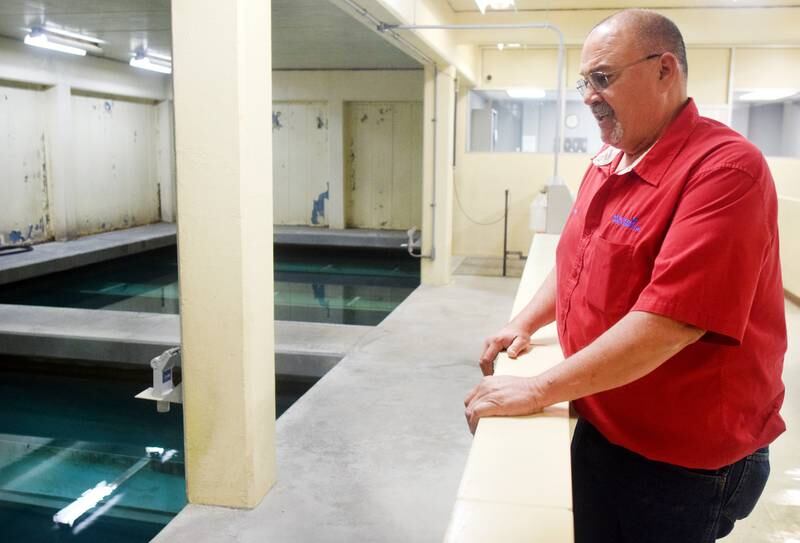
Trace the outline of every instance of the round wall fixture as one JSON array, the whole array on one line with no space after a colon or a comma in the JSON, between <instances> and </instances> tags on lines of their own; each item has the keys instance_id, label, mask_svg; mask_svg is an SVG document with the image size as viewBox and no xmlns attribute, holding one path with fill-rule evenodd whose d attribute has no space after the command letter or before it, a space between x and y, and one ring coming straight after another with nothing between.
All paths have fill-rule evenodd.
<instances>
[{"instance_id":1,"label":"round wall fixture","mask_svg":"<svg viewBox=\"0 0 800 543\"><path fill-rule=\"evenodd\" d=\"M577 115L573 114L571 114L566 116L565 120L565 124L567 128L573 129L577 127L579 123L579 119Z\"/></svg>"}]
</instances>

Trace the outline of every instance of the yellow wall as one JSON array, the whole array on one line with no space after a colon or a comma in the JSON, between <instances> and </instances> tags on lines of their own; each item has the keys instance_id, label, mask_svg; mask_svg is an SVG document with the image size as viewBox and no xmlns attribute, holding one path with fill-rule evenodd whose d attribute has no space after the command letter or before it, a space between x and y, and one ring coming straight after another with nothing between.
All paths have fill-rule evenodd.
<instances>
[{"instance_id":1,"label":"yellow wall","mask_svg":"<svg viewBox=\"0 0 800 543\"><path fill-rule=\"evenodd\" d=\"M456 197L453 214L453 253L457 255L478 256L502 256L503 230L504 190L509 189L509 235L508 250L527 253L533 236L529 228L529 206L535 196L553 174L553 155L541 153L466 153L466 123L461 121L467 119L468 90L463 88L459 91L455 174L454 178ZM577 190L591 155L581 154L562 154L559 159L560 167L559 173L573 192ZM475 223L494 223L489 225L480 225Z\"/></svg>"},{"instance_id":2,"label":"yellow wall","mask_svg":"<svg viewBox=\"0 0 800 543\"><path fill-rule=\"evenodd\" d=\"M689 69L688 86L688 94L694 98L698 104L728 104L730 56L731 52L729 48L690 48L686 49Z\"/></svg>"},{"instance_id":3,"label":"yellow wall","mask_svg":"<svg viewBox=\"0 0 800 543\"><path fill-rule=\"evenodd\" d=\"M484 48L481 53L481 79L480 88L487 89L506 89L510 87L533 87L545 89L556 88L558 83L557 78L557 50L548 48L534 49L506 49L501 51L496 48Z\"/></svg>"},{"instance_id":4,"label":"yellow wall","mask_svg":"<svg viewBox=\"0 0 800 543\"><path fill-rule=\"evenodd\" d=\"M746 89L764 87L777 87L800 88L800 48L769 48L765 49L743 48L736 48L733 75L733 83L735 88Z\"/></svg>"}]
</instances>

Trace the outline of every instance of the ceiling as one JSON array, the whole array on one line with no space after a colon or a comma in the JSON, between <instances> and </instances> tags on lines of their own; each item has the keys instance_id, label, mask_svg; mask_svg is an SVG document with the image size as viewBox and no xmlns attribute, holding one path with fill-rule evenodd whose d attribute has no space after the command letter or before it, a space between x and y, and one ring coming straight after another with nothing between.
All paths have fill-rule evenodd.
<instances>
[{"instance_id":1,"label":"ceiling","mask_svg":"<svg viewBox=\"0 0 800 543\"><path fill-rule=\"evenodd\" d=\"M515 0L516 11L549 11L572 10L598 10L602 9L615 10L629 8L668 9L685 8L734 8L757 7L778 7L783 6L800 7L800 0ZM446 0L454 12L464 12L479 11L474 0Z\"/></svg>"},{"instance_id":2,"label":"ceiling","mask_svg":"<svg viewBox=\"0 0 800 543\"><path fill-rule=\"evenodd\" d=\"M408 69L421 68L420 64L346 13L326 0L272 0L273 69ZM129 60L132 52L141 47L167 56L171 54L170 0L1 0L0 5L0 36L22 40L26 33L25 28L45 23L105 40L102 56L124 62Z\"/></svg>"}]
</instances>

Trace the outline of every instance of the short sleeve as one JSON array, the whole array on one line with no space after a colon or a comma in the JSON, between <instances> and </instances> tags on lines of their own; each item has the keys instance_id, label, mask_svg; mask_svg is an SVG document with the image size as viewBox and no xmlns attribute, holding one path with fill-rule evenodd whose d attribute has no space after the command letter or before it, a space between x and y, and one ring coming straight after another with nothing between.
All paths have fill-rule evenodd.
<instances>
[{"instance_id":1,"label":"short sleeve","mask_svg":"<svg viewBox=\"0 0 800 543\"><path fill-rule=\"evenodd\" d=\"M655 313L707 330L704 340L739 346L744 334L757 288L766 251L772 241L772 231L768 223L762 188L749 174L735 167L723 166L696 176L688 182L654 264L650 282L640 294L632 310Z\"/></svg>"}]
</instances>

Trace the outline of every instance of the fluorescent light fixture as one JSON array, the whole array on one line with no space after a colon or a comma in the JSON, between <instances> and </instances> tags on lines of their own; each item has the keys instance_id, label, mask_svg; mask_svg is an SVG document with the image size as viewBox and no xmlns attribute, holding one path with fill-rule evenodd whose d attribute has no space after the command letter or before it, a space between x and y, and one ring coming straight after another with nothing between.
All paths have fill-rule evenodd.
<instances>
[{"instance_id":1,"label":"fluorescent light fixture","mask_svg":"<svg viewBox=\"0 0 800 543\"><path fill-rule=\"evenodd\" d=\"M781 100L793 96L799 92L798 89L784 88L765 88L763 89L758 89L747 93L738 97L742 101L772 101Z\"/></svg>"},{"instance_id":2,"label":"fluorescent light fixture","mask_svg":"<svg viewBox=\"0 0 800 543\"><path fill-rule=\"evenodd\" d=\"M482 14L485 14L487 7L496 10L502 10L514 8L515 4L514 0L475 0L478 8Z\"/></svg>"},{"instance_id":3,"label":"fluorescent light fixture","mask_svg":"<svg viewBox=\"0 0 800 543\"><path fill-rule=\"evenodd\" d=\"M81 48L52 41L50 41L46 35L42 33L35 34L30 32L24 39L25 44L37 47L80 56L86 56L86 50Z\"/></svg>"},{"instance_id":4,"label":"fluorescent light fixture","mask_svg":"<svg viewBox=\"0 0 800 543\"><path fill-rule=\"evenodd\" d=\"M162 55L148 54L141 52L137 52L135 56L130 60L129 64L134 67L164 74L172 74L172 69L171 63L167 60L161 60L169 58Z\"/></svg>"},{"instance_id":5,"label":"fluorescent light fixture","mask_svg":"<svg viewBox=\"0 0 800 543\"><path fill-rule=\"evenodd\" d=\"M536 88L528 88L521 87L517 88L510 88L506 90L507 93L510 98L519 99L540 99L545 98L546 94L545 90Z\"/></svg>"},{"instance_id":6,"label":"fluorescent light fixture","mask_svg":"<svg viewBox=\"0 0 800 543\"><path fill-rule=\"evenodd\" d=\"M160 60L162 61L171 63L172 59L171 56L159 54L151 50L147 50L146 55L147 56L153 59Z\"/></svg>"},{"instance_id":7,"label":"fluorescent light fixture","mask_svg":"<svg viewBox=\"0 0 800 543\"><path fill-rule=\"evenodd\" d=\"M102 54L102 50L100 46L104 41L97 38L61 29L48 26L35 26L29 29L25 28L28 34L24 40L26 44L72 54L83 56L89 53Z\"/></svg>"},{"instance_id":8,"label":"fluorescent light fixture","mask_svg":"<svg viewBox=\"0 0 800 543\"><path fill-rule=\"evenodd\" d=\"M41 27L44 32L84 42L88 42L97 45L106 43L105 41L95 37L82 34L46 25L47 26Z\"/></svg>"}]
</instances>

